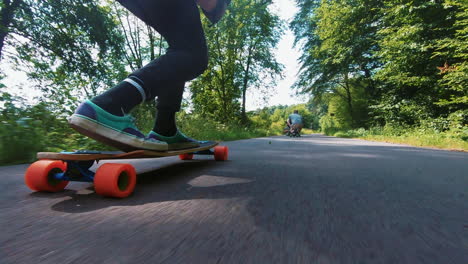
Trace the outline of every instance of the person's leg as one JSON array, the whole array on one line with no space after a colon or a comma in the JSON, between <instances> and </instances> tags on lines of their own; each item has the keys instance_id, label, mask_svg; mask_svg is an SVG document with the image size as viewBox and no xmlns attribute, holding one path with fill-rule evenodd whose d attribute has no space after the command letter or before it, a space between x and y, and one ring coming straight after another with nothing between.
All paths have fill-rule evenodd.
<instances>
[{"instance_id":1,"label":"person's leg","mask_svg":"<svg viewBox=\"0 0 468 264\"><path fill-rule=\"evenodd\" d=\"M291 132L297 131L296 132L300 133L300 132L302 129L303 125L301 124L293 124L291 127Z\"/></svg>"},{"instance_id":2,"label":"person's leg","mask_svg":"<svg viewBox=\"0 0 468 264\"><path fill-rule=\"evenodd\" d=\"M102 94L91 99L92 102L111 114L119 116L123 116L128 113L137 105L141 103L145 100L146 94L145 90L143 88L143 82L134 76L130 76L111 89L108 90Z\"/></svg>"},{"instance_id":3,"label":"person's leg","mask_svg":"<svg viewBox=\"0 0 468 264\"><path fill-rule=\"evenodd\" d=\"M158 106L159 112L167 113L179 111L185 83L201 74L207 68L208 58L206 43L198 9L194 1L186 0L136 0L132 1L124 0L118 0L121 4L138 17L161 34L170 45L167 53L138 70L130 74L129 78L138 83L144 89L146 100L151 100L158 96ZM142 98L139 91L126 82L122 83L98 97L101 108L118 108L110 105L118 105L125 104L124 109L130 109L140 103ZM95 97L92 102L97 101Z\"/></svg>"},{"instance_id":4,"label":"person's leg","mask_svg":"<svg viewBox=\"0 0 468 264\"><path fill-rule=\"evenodd\" d=\"M147 65L131 74L132 76L136 76L147 84L151 93L149 98L158 97L157 107L158 109L157 117L153 131L163 136L172 136L176 133L175 114L180 108L185 82L191 80L201 74L206 69L208 62L208 53L204 34L200 19L199 11L194 1L186 0L140 0L136 2L147 11L141 11L142 19L155 29L165 38L169 45L169 48L166 54L151 62Z\"/></svg>"},{"instance_id":5,"label":"person's leg","mask_svg":"<svg viewBox=\"0 0 468 264\"><path fill-rule=\"evenodd\" d=\"M303 127L303 124L296 124L296 129L298 132L299 133L300 133Z\"/></svg>"},{"instance_id":6,"label":"person's leg","mask_svg":"<svg viewBox=\"0 0 468 264\"><path fill-rule=\"evenodd\" d=\"M198 9L194 1L184 0L140 0L126 5L135 14L139 14L140 18L155 29L165 38L169 45L167 53L140 69L132 73L130 77L136 77L144 82L149 93L148 98L158 97L157 106L157 115L155 125L148 137L169 143L169 149L193 147L197 146L198 142L187 137L177 130L175 119L175 114L180 108L185 82L197 77L206 69L208 62L208 51Z\"/></svg>"},{"instance_id":7,"label":"person's leg","mask_svg":"<svg viewBox=\"0 0 468 264\"><path fill-rule=\"evenodd\" d=\"M195 141L188 138L178 131L174 136L175 126L175 114L180 108L185 81L190 80L202 73L207 68L207 50L203 31L201 25L198 9L194 2L189 0L136 0L132 1L122 0L122 4L165 37L170 46L167 53L144 67L136 71L118 85L98 96L81 104L70 118L69 122L72 127L81 133L97 140L126 151L135 149L168 150L168 141L175 147L189 147L199 145ZM161 135L156 133L146 138L136 127L132 118L127 115L133 107L145 100L153 99L158 95L158 121L155 130L161 127ZM174 137L163 138L164 142L157 139L166 135Z\"/></svg>"}]
</instances>

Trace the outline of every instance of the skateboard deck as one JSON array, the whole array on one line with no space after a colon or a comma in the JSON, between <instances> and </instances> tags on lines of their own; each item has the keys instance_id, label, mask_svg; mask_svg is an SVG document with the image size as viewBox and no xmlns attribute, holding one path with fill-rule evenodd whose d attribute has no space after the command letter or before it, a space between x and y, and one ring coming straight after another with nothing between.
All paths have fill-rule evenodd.
<instances>
[{"instance_id":1,"label":"skateboard deck","mask_svg":"<svg viewBox=\"0 0 468 264\"><path fill-rule=\"evenodd\" d=\"M128 159L151 158L165 157L174 156L193 153L199 153L209 149L213 148L219 144L218 142L210 141L202 141L199 147L187 149L177 150L161 151L139 150L132 151L128 152L118 151L93 151L85 150L70 152L41 152L37 153L37 159L61 160L82 161L98 160L117 159Z\"/></svg>"},{"instance_id":2,"label":"skateboard deck","mask_svg":"<svg viewBox=\"0 0 468 264\"><path fill-rule=\"evenodd\" d=\"M218 142L208 141L202 141L199 147L179 150L173 150L161 152L145 150L137 150L128 152L114 151L93 151L85 150L70 152L40 152L36 155L39 160L30 165L26 171L25 176L25 183L31 190L36 191L55 192L62 191L70 181L89 182L93 182L96 193L103 196L121 198L126 197L133 193L136 183L136 171L132 164L126 163L105 163L100 166L94 171L90 170L94 163L103 160L136 159L145 158L158 158L178 155L181 160L191 160L194 155L212 155L216 161L223 161L227 160L228 154L228 148L225 146L218 146Z\"/></svg>"}]
</instances>

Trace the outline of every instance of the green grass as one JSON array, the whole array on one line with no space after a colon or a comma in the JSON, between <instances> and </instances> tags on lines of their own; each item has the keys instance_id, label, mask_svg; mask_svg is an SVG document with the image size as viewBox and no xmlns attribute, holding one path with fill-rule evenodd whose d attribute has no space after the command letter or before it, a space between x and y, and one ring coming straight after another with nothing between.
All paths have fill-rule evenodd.
<instances>
[{"instance_id":1,"label":"green grass","mask_svg":"<svg viewBox=\"0 0 468 264\"><path fill-rule=\"evenodd\" d=\"M436 135L432 134L426 135L417 135L407 134L409 135L396 136L368 135L362 139L381 141L392 143L405 144L413 146L422 147L436 148L441 149L461 151L468 151L468 142L464 141L460 139L453 138L442 135Z\"/></svg>"},{"instance_id":2,"label":"green grass","mask_svg":"<svg viewBox=\"0 0 468 264\"><path fill-rule=\"evenodd\" d=\"M308 134L317 133L311 129L303 128L301 132L301 134Z\"/></svg>"},{"instance_id":3,"label":"green grass","mask_svg":"<svg viewBox=\"0 0 468 264\"><path fill-rule=\"evenodd\" d=\"M374 129L366 130L362 129L337 132L332 136L348 138L356 138L368 140L409 145L419 147L424 147L460 151L468 151L468 134L466 130L439 132L429 129L416 128L408 129L382 128L372 128Z\"/></svg>"}]
</instances>

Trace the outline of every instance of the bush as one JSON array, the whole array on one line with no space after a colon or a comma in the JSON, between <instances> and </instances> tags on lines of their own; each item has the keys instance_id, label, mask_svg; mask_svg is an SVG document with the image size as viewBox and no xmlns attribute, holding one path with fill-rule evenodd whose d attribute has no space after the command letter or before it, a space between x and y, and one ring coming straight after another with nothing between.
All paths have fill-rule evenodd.
<instances>
[{"instance_id":1,"label":"bush","mask_svg":"<svg viewBox=\"0 0 468 264\"><path fill-rule=\"evenodd\" d=\"M450 130L455 131L461 131L467 128L468 124L468 110L460 110L450 114L447 119L449 123L449 126Z\"/></svg>"},{"instance_id":2,"label":"bush","mask_svg":"<svg viewBox=\"0 0 468 264\"><path fill-rule=\"evenodd\" d=\"M321 130L324 134L329 135L333 135L341 130L340 129L338 125L338 124L333 117L326 115L322 117L319 122L320 124Z\"/></svg>"},{"instance_id":3,"label":"bush","mask_svg":"<svg viewBox=\"0 0 468 264\"><path fill-rule=\"evenodd\" d=\"M356 130L340 131L335 133L334 135L335 137L352 138L363 137L367 136L369 131L368 131L363 128L360 128Z\"/></svg>"},{"instance_id":4,"label":"bush","mask_svg":"<svg viewBox=\"0 0 468 264\"><path fill-rule=\"evenodd\" d=\"M29 118L21 118L17 120L9 121L3 120L0 129L0 135L1 139L0 150L0 164L19 162L27 162L32 161L35 157L35 153L43 148L43 142L44 136L41 132L40 125L41 121L37 120L35 121Z\"/></svg>"},{"instance_id":5,"label":"bush","mask_svg":"<svg viewBox=\"0 0 468 264\"><path fill-rule=\"evenodd\" d=\"M258 127L258 125L253 122L247 126L238 121L233 121L227 124L222 124L212 120L193 114L189 115L181 111L177 116L177 122L178 126L185 134L198 140L220 140L224 141L229 140L243 139L255 137L261 137L271 135L270 130L267 128Z\"/></svg>"},{"instance_id":6,"label":"bush","mask_svg":"<svg viewBox=\"0 0 468 264\"><path fill-rule=\"evenodd\" d=\"M111 148L79 134L70 128L63 114L59 113L54 113L49 110L46 104L40 103L33 106L22 106L21 100L15 98L5 92L1 97L4 103L0 109L0 164L5 164L29 162L35 160L36 153L42 151L57 151L81 149L109 150Z\"/></svg>"}]
</instances>

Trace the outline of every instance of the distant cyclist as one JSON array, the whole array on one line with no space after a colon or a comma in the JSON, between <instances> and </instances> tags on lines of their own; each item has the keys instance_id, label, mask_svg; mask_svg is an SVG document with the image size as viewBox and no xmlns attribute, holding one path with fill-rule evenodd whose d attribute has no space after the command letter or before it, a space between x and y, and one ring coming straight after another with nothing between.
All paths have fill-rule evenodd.
<instances>
[{"instance_id":1,"label":"distant cyclist","mask_svg":"<svg viewBox=\"0 0 468 264\"><path fill-rule=\"evenodd\" d=\"M290 133L294 134L295 131L299 134L301 131L303 127L303 123L302 116L298 114L298 110L294 110L294 113L290 115L289 116L287 121L288 125L290 128Z\"/></svg>"}]
</instances>

